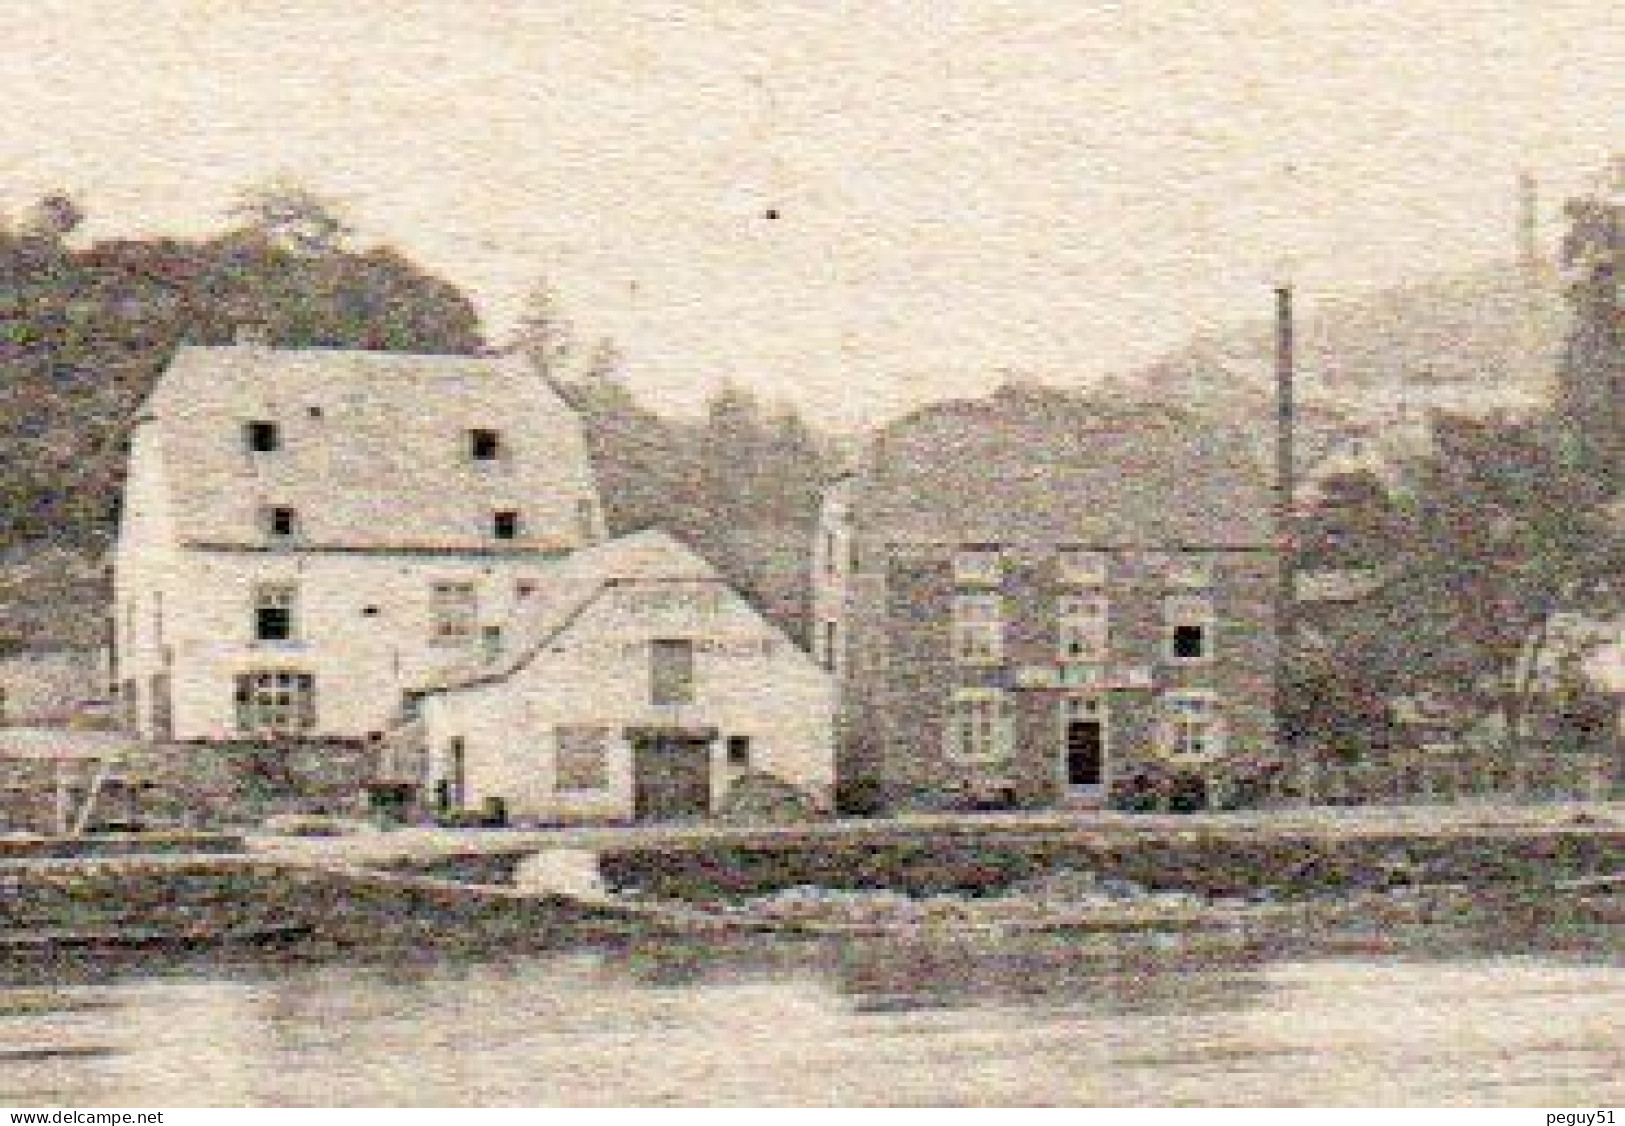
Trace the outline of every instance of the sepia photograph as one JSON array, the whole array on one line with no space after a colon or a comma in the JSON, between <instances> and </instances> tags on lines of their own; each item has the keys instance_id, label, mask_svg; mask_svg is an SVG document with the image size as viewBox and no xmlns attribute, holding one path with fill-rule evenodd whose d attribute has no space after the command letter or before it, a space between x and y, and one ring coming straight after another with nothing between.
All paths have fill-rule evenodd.
<instances>
[{"instance_id":1,"label":"sepia photograph","mask_svg":"<svg viewBox=\"0 0 1625 1126\"><path fill-rule=\"evenodd\" d=\"M1607 0L10 0L0 13L0 1032L0 1124L187 1126L188 1112L544 1108L1102 1108L1108 1122L1232 1108L1445 1108L1544 1126L1612 1126L1625 1098L1625 256L1625 16Z\"/></svg>"}]
</instances>

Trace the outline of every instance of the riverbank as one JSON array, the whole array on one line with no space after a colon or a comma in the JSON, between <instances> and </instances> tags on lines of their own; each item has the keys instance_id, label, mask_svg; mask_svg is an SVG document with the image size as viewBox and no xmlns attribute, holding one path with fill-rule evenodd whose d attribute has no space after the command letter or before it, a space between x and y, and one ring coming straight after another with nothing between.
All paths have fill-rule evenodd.
<instances>
[{"instance_id":1,"label":"riverbank","mask_svg":"<svg viewBox=\"0 0 1625 1126\"><path fill-rule=\"evenodd\" d=\"M0 935L127 928L248 933L307 924L319 939L352 943L547 945L630 931L752 929L751 918L719 919L727 904L796 887L882 890L908 896L990 896L1061 870L1201 897L1256 896L1289 899L1425 885L1466 889L1536 888L1625 869L1625 812L1617 805L1462 810L1301 811L1279 814L1138 817L1092 814L919 818L760 828L703 825L526 831L413 829L326 838L252 838L244 855L136 856L0 861ZM520 890L513 879L516 866L539 851L568 848L593 853L608 886L620 893L606 898Z\"/></svg>"}]
</instances>

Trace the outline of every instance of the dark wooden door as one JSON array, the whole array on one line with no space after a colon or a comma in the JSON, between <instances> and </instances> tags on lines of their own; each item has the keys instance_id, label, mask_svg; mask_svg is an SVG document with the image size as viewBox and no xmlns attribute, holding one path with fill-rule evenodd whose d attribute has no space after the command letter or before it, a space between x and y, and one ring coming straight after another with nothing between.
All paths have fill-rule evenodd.
<instances>
[{"instance_id":1,"label":"dark wooden door","mask_svg":"<svg viewBox=\"0 0 1625 1126\"><path fill-rule=\"evenodd\" d=\"M709 741L676 735L644 735L635 739L633 743L635 815L639 820L668 820L703 816L710 811L711 774Z\"/></svg>"},{"instance_id":2,"label":"dark wooden door","mask_svg":"<svg viewBox=\"0 0 1625 1126\"><path fill-rule=\"evenodd\" d=\"M1072 720L1067 722L1066 733L1067 778L1069 785L1074 787L1097 786L1102 782L1104 740L1102 724L1099 720Z\"/></svg>"}]
</instances>

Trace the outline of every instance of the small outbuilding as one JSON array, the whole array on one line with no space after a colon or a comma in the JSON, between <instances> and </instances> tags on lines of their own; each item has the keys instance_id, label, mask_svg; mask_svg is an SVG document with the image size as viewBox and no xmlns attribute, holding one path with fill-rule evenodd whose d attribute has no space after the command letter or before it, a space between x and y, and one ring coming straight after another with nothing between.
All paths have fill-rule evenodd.
<instances>
[{"instance_id":1,"label":"small outbuilding","mask_svg":"<svg viewBox=\"0 0 1625 1126\"><path fill-rule=\"evenodd\" d=\"M833 678L722 579L711 565L664 532L645 531L582 550L557 563L492 644L480 668L414 695L426 797L443 811L497 811L517 821L553 822L681 819L720 812L741 780L770 777L804 795L813 807L827 807L834 787Z\"/></svg>"}]
</instances>

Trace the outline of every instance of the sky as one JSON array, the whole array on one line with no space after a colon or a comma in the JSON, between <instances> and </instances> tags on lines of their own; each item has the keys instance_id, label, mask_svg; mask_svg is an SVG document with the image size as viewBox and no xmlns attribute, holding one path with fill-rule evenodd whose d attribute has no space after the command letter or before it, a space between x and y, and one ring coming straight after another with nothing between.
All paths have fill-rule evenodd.
<instances>
[{"instance_id":1,"label":"sky","mask_svg":"<svg viewBox=\"0 0 1625 1126\"><path fill-rule=\"evenodd\" d=\"M91 216L82 236L215 230L242 187L290 179L340 201L365 242L389 242L469 291L499 341L536 280L546 277L583 338L612 337L624 350L630 382L663 409L688 413L724 378L794 402L833 426L877 421L931 396L976 393L1010 374L1070 384L1148 362L1196 333L1268 313L1271 285L1290 278L1305 304L1512 255L1518 171L1541 178L1545 236L1555 233L1558 204L1620 148L1625 22L1612 0L876 0L804 3L542 0L32 0L0 6L0 207L15 213L46 191L69 190Z\"/></svg>"}]
</instances>

